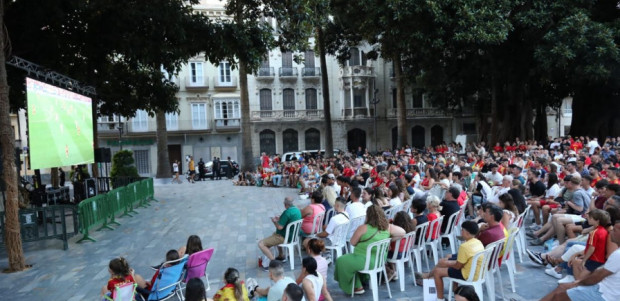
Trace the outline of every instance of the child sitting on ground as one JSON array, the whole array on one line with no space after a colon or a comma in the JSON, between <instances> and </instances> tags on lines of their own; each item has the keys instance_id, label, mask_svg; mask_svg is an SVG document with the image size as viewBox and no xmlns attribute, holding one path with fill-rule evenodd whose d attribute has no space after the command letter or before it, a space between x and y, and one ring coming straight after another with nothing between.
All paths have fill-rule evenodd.
<instances>
[{"instance_id":1,"label":"child sitting on ground","mask_svg":"<svg viewBox=\"0 0 620 301\"><path fill-rule=\"evenodd\" d=\"M130 268L128 263L126 259L122 257L112 259L109 263L109 268L110 278L105 286L101 289L101 296L110 296L116 286L122 285L127 283L131 283L135 282L132 274L133 270Z\"/></svg>"},{"instance_id":2,"label":"child sitting on ground","mask_svg":"<svg viewBox=\"0 0 620 301\"><path fill-rule=\"evenodd\" d=\"M243 280L240 279L239 271L234 268L228 268L224 275L224 280L226 285L223 287L214 295L213 300L216 301L249 301L248 292Z\"/></svg>"}]
</instances>

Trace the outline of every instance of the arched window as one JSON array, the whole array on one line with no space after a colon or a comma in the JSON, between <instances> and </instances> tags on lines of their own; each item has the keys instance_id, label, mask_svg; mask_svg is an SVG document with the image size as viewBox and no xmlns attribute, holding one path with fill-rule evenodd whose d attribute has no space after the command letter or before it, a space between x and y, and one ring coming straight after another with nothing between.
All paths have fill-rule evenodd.
<instances>
[{"instance_id":1,"label":"arched window","mask_svg":"<svg viewBox=\"0 0 620 301\"><path fill-rule=\"evenodd\" d=\"M275 140L275 132L267 129L260 132L259 136L260 152L263 153L263 152L269 155L272 155L276 153Z\"/></svg>"},{"instance_id":2,"label":"arched window","mask_svg":"<svg viewBox=\"0 0 620 301\"><path fill-rule=\"evenodd\" d=\"M298 151L298 132L292 129L288 129L283 132L283 153L291 152L294 151Z\"/></svg>"},{"instance_id":3,"label":"arched window","mask_svg":"<svg viewBox=\"0 0 620 301\"><path fill-rule=\"evenodd\" d=\"M308 150L320 150L321 146L320 145L320 132L318 129L312 128L305 131L305 149Z\"/></svg>"}]
</instances>

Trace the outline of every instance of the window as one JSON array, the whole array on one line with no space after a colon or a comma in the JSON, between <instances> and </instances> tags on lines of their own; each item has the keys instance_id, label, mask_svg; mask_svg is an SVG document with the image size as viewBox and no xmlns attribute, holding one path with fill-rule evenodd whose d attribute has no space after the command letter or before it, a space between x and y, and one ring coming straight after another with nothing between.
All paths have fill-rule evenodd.
<instances>
[{"instance_id":1,"label":"window","mask_svg":"<svg viewBox=\"0 0 620 301\"><path fill-rule=\"evenodd\" d=\"M229 61L225 61L220 63L218 68L219 70L219 76L218 80L219 84L224 85L232 85L231 67Z\"/></svg>"},{"instance_id":2,"label":"window","mask_svg":"<svg viewBox=\"0 0 620 301\"><path fill-rule=\"evenodd\" d=\"M313 88L308 88L310 89L306 89L305 93L306 101L306 110L317 110L318 106L317 105L317 90Z\"/></svg>"},{"instance_id":3,"label":"window","mask_svg":"<svg viewBox=\"0 0 620 301\"><path fill-rule=\"evenodd\" d=\"M282 67L285 68L292 68L293 66L293 57L292 52L286 52L282 53Z\"/></svg>"},{"instance_id":4,"label":"window","mask_svg":"<svg viewBox=\"0 0 620 301\"><path fill-rule=\"evenodd\" d=\"M133 131L148 131L148 115L146 111L142 110L137 110L136 113L135 117L133 119Z\"/></svg>"},{"instance_id":5,"label":"window","mask_svg":"<svg viewBox=\"0 0 620 301\"><path fill-rule=\"evenodd\" d=\"M314 68L315 66L315 55L314 51L310 50L309 50L304 53L304 64L306 68Z\"/></svg>"},{"instance_id":6,"label":"window","mask_svg":"<svg viewBox=\"0 0 620 301\"><path fill-rule=\"evenodd\" d=\"M207 129L206 105L205 103L192 103L191 105L192 119L192 128L195 129Z\"/></svg>"},{"instance_id":7,"label":"window","mask_svg":"<svg viewBox=\"0 0 620 301\"><path fill-rule=\"evenodd\" d=\"M150 165L149 154L149 150L133 150L135 165L139 174L150 174Z\"/></svg>"},{"instance_id":8,"label":"window","mask_svg":"<svg viewBox=\"0 0 620 301\"><path fill-rule=\"evenodd\" d=\"M295 93L293 89L284 89L283 92L283 101L284 117L295 117Z\"/></svg>"},{"instance_id":9,"label":"window","mask_svg":"<svg viewBox=\"0 0 620 301\"><path fill-rule=\"evenodd\" d=\"M264 130L259 133L259 138L260 152L263 153L263 152L267 154L267 155L271 155L275 154L276 150L275 143L275 132L267 129L268 130Z\"/></svg>"},{"instance_id":10,"label":"window","mask_svg":"<svg viewBox=\"0 0 620 301\"><path fill-rule=\"evenodd\" d=\"M392 106L393 108L397 108L397 90L398 89L394 88L392 90Z\"/></svg>"},{"instance_id":11,"label":"window","mask_svg":"<svg viewBox=\"0 0 620 301\"><path fill-rule=\"evenodd\" d=\"M203 63L201 62L190 62L190 83L195 85L202 84L204 83L203 72Z\"/></svg>"},{"instance_id":12,"label":"window","mask_svg":"<svg viewBox=\"0 0 620 301\"><path fill-rule=\"evenodd\" d=\"M422 90L420 89L414 89L413 92L413 108L422 108L423 106L424 95Z\"/></svg>"},{"instance_id":13,"label":"window","mask_svg":"<svg viewBox=\"0 0 620 301\"><path fill-rule=\"evenodd\" d=\"M298 151L298 132L292 129L288 129L283 132L283 153L291 152L294 151Z\"/></svg>"},{"instance_id":14,"label":"window","mask_svg":"<svg viewBox=\"0 0 620 301\"><path fill-rule=\"evenodd\" d=\"M259 98L260 96L260 110L263 111L271 111L272 109L272 97L271 90L269 89L262 89L261 88Z\"/></svg>"},{"instance_id":15,"label":"window","mask_svg":"<svg viewBox=\"0 0 620 301\"><path fill-rule=\"evenodd\" d=\"M239 126L240 110L239 103L239 99L214 99L216 126Z\"/></svg>"},{"instance_id":16,"label":"window","mask_svg":"<svg viewBox=\"0 0 620 301\"><path fill-rule=\"evenodd\" d=\"M476 134L476 124L474 123L463 123L463 133L467 135L471 135Z\"/></svg>"},{"instance_id":17,"label":"window","mask_svg":"<svg viewBox=\"0 0 620 301\"><path fill-rule=\"evenodd\" d=\"M165 118L166 116L166 126L167 130L178 130L178 114L176 113L166 113Z\"/></svg>"},{"instance_id":18,"label":"window","mask_svg":"<svg viewBox=\"0 0 620 301\"><path fill-rule=\"evenodd\" d=\"M350 56L349 61L349 66L359 66L360 64L360 53L358 49L359 48L354 47L352 48L351 48L349 52Z\"/></svg>"},{"instance_id":19,"label":"window","mask_svg":"<svg viewBox=\"0 0 620 301\"><path fill-rule=\"evenodd\" d=\"M312 128L305 131L305 149L310 150L320 150L320 131L314 128Z\"/></svg>"},{"instance_id":20,"label":"window","mask_svg":"<svg viewBox=\"0 0 620 301\"><path fill-rule=\"evenodd\" d=\"M261 76L273 76L272 73L270 66L269 58L267 54L263 59L260 66L258 75Z\"/></svg>"},{"instance_id":21,"label":"window","mask_svg":"<svg viewBox=\"0 0 620 301\"><path fill-rule=\"evenodd\" d=\"M357 108L361 107L365 107L364 98L364 97L362 94L363 91L361 90L354 90L354 107Z\"/></svg>"}]
</instances>

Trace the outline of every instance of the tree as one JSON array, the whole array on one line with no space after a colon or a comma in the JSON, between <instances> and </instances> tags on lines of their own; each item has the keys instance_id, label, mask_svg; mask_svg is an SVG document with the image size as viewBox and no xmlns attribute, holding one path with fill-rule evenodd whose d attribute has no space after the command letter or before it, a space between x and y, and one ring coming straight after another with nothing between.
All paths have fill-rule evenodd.
<instances>
[{"instance_id":1,"label":"tree","mask_svg":"<svg viewBox=\"0 0 620 301\"><path fill-rule=\"evenodd\" d=\"M6 46L6 36L4 30L0 35L0 146L4 155L2 157L3 162L2 177L6 186L5 231L5 243L7 247L7 251L9 264L9 271L20 271L26 269L25 258L23 252L18 215L19 208L18 205L17 177L14 157L11 154L15 153L13 148L15 139L9 116L10 109L9 98L9 89L7 81L6 66L6 59L4 50ZM4 1L0 0L0 25L4 27Z\"/></svg>"}]
</instances>

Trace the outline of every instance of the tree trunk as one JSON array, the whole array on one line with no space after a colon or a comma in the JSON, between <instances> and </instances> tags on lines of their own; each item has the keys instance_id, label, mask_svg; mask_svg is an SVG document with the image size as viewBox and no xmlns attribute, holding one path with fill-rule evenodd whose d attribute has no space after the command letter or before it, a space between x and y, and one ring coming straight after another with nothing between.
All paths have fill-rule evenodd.
<instances>
[{"instance_id":1,"label":"tree trunk","mask_svg":"<svg viewBox=\"0 0 620 301\"><path fill-rule=\"evenodd\" d=\"M323 30L320 27L316 29L317 33L318 46L320 54L321 80L322 80L323 107L325 123L325 157L329 158L333 157L333 136L331 120L331 109L329 89L328 74L326 59L326 54L324 36Z\"/></svg>"},{"instance_id":2,"label":"tree trunk","mask_svg":"<svg viewBox=\"0 0 620 301\"><path fill-rule=\"evenodd\" d=\"M169 179L172 177L172 173L169 158L168 148L167 133L165 112L161 111L156 111L156 122L157 128L156 132L157 142L157 167L156 178L161 179L159 178Z\"/></svg>"},{"instance_id":3,"label":"tree trunk","mask_svg":"<svg viewBox=\"0 0 620 301\"><path fill-rule=\"evenodd\" d=\"M537 105L534 134L534 139L542 143L546 142L548 137L548 130L546 110L546 105L540 100Z\"/></svg>"},{"instance_id":4,"label":"tree trunk","mask_svg":"<svg viewBox=\"0 0 620 301\"><path fill-rule=\"evenodd\" d=\"M396 85L397 91L397 147L404 147L407 143L407 129L406 110L406 106L404 88L404 78L402 72L402 64L400 56L396 55L393 61L395 76Z\"/></svg>"},{"instance_id":5,"label":"tree trunk","mask_svg":"<svg viewBox=\"0 0 620 301\"><path fill-rule=\"evenodd\" d=\"M7 81L6 69L5 44L5 32L0 33L0 146L2 150L3 169L2 176L6 186L5 225L5 235L4 240L6 247L9 265L9 271L20 271L26 268L25 259L23 251L18 216L19 209L18 202L17 176L14 154L15 137L11 125L9 113L10 109L9 98L9 89ZM0 25L4 26L4 1L0 0Z\"/></svg>"},{"instance_id":6,"label":"tree trunk","mask_svg":"<svg viewBox=\"0 0 620 301\"><path fill-rule=\"evenodd\" d=\"M494 146L498 142L499 124L500 123L498 114L497 93L497 84L494 73L491 76L491 118L492 116L491 123L492 121L491 130L491 134L492 132L491 138L489 142L489 146ZM484 140L487 140L485 135Z\"/></svg>"},{"instance_id":7,"label":"tree trunk","mask_svg":"<svg viewBox=\"0 0 620 301\"><path fill-rule=\"evenodd\" d=\"M254 156L252 150L252 137L250 119L249 98L247 73L246 68L246 62L240 60L239 65L239 77L240 91L241 113L242 151L243 155L242 157L241 168L242 171L254 171Z\"/></svg>"}]
</instances>

